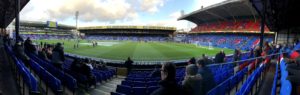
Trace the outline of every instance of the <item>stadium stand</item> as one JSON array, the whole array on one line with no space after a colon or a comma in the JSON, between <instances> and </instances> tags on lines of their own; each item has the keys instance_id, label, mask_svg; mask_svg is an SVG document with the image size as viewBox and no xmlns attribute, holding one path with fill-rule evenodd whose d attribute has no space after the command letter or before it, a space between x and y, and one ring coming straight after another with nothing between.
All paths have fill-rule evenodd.
<instances>
[{"instance_id":1,"label":"stadium stand","mask_svg":"<svg viewBox=\"0 0 300 95\"><path fill-rule=\"evenodd\" d=\"M49 39L69 39L74 38L70 35L57 35L53 34L55 35L41 34L22 34L20 35L24 38L29 38L27 37L34 39L34 40Z\"/></svg>"},{"instance_id":2,"label":"stadium stand","mask_svg":"<svg viewBox=\"0 0 300 95\"><path fill-rule=\"evenodd\" d=\"M242 20L229 21L225 21L217 22L207 23L199 25L191 30L193 32L217 32L232 31L237 32L248 31L252 32L256 31L260 31L260 20L244 19L240 19ZM265 30L267 32L269 32L268 28L265 26L266 27Z\"/></svg>"},{"instance_id":3,"label":"stadium stand","mask_svg":"<svg viewBox=\"0 0 300 95\"><path fill-rule=\"evenodd\" d=\"M224 34L220 35L216 34L191 34L186 37L186 41L187 41L190 43L194 43L201 46L209 46L223 48L228 48L232 49L239 48L242 50L248 50L248 51L255 47L259 42L259 37L255 35L244 35L228 34ZM273 41L273 38L271 37L267 37L266 36L265 41L269 42Z\"/></svg>"},{"instance_id":4,"label":"stadium stand","mask_svg":"<svg viewBox=\"0 0 300 95\"><path fill-rule=\"evenodd\" d=\"M168 39L168 37L160 36L145 36L147 35L143 36L139 36L135 35L130 36L118 35L89 35L84 37L86 38L84 39L91 40L110 40L125 41L123 40L127 41L125 40L138 41L167 41Z\"/></svg>"}]
</instances>

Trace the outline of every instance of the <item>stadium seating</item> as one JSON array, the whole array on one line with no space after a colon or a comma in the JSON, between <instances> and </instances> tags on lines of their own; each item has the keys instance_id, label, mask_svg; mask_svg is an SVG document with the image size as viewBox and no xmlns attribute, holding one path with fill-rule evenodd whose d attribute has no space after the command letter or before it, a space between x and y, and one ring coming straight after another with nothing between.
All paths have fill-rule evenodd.
<instances>
[{"instance_id":1,"label":"stadium seating","mask_svg":"<svg viewBox=\"0 0 300 95\"><path fill-rule=\"evenodd\" d=\"M15 64L15 68L17 72L21 77L22 75L23 82L25 82L25 83L29 88L29 94L37 94L42 93L39 90L39 86L38 88L39 83L35 77L30 73L29 69L25 66L23 62L16 57L12 51L11 48L10 48L7 46L5 46L5 49L10 56L13 60ZM22 87L23 87L24 90L24 83ZM25 94L24 92L23 94Z\"/></svg>"},{"instance_id":2,"label":"stadium seating","mask_svg":"<svg viewBox=\"0 0 300 95\"><path fill-rule=\"evenodd\" d=\"M278 72L278 64L276 64L275 70L276 68L273 82L272 88L271 95L276 95L277 91L276 93L277 86Z\"/></svg>"},{"instance_id":3,"label":"stadium seating","mask_svg":"<svg viewBox=\"0 0 300 95\"><path fill-rule=\"evenodd\" d=\"M70 35L54 35L40 34L19 34L24 38L31 37L29 38L39 40L44 39L69 39L74 38Z\"/></svg>"},{"instance_id":4,"label":"stadium seating","mask_svg":"<svg viewBox=\"0 0 300 95\"><path fill-rule=\"evenodd\" d=\"M27 55L29 55L31 59L38 63L38 65L39 65L49 72L55 76L65 85L72 91L75 92L75 91L78 87L77 84L77 80L68 74L63 72L60 70L59 70L52 65L46 61L42 59L37 57L36 55L27 53Z\"/></svg>"},{"instance_id":5,"label":"stadium seating","mask_svg":"<svg viewBox=\"0 0 300 95\"><path fill-rule=\"evenodd\" d=\"M122 41L126 40L137 41L165 41L169 38L166 36L132 36L116 35L86 35L85 38L87 40L113 40Z\"/></svg>"},{"instance_id":6,"label":"stadium seating","mask_svg":"<svg viewBox=\"0 0 300 95\"><path fill-rule=\"evenodd\" d=\"M222 35L212 34L203 34L199 35L195 34L191 34L186 37L185 41L198 45L205 46L210 46L214 47L225 48L234 49L239 48L242 50L249 50L258 44L259 40L259 36L249 35L240 35L226 34ZM265 41L269 42L272 41L272 37L270 37L266 36L264 40Z\"/></svg>"},{"instance_id":7,"label":"stadium seating","mask_svg":"<svg viewBox=\"0 0 300 95\"><path fill-rule=\"evenodd\" d=\"M199 25L191 30L193 32L212 32L216 31L217 32L222 31L220 32L225 31L238 31L236 32L248 31L252 32L253 31L260 31L260 20L255 21L250 19L246 19L248 20L243 20L227 21L219 22L207 23ZM269 30L266 26L264 31L269 32Z\"/></svg>"}]
</instances>

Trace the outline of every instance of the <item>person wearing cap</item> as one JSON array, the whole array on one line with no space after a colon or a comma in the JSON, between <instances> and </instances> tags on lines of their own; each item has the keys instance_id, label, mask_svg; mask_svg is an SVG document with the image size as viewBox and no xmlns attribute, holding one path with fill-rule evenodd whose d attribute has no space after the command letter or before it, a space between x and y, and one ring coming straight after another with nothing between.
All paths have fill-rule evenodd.
<instances>
[{"instance_id":1,"label":"person wearing cap","mask_svg":"<svg viewBox=\"0 0 300 95\"><path fill-rule=\"evenodd\" d=\"M55 47L52 51L52 60L51 60L53 65L57 68L61 70L64 68L62 68L62 64L63 64L65 60L64 51L61 43L57 43Z\"/></svg>"},{"instance_id":2,"label":"person wearing cap","mask_svg":"<svg viewBox=\"0 0 300 95\"><path fill-rule=\"evenodd\" d=\"M161 72L161 81L159 82L160 88L152 92L150 95L186 95L183 93L183 89L179 87L177 83L175 78L176 76L176 66L172 63L168 62L163 64L162 63Z\"/></svg>"},{"instance_id":3,"label":"person wearing cap","mask_svg":"<svg viewBox=\"0 0 300 95\"><path fill-rule=\"evenodd\" d=\"M214 76L209 68L207 67L204 59L200 59L197 63L198 69L198 74L200 74L202 76L203 84L202 88L204 95L206 95L206 93L214 87L216 86L216 84L214 80Z\"/></svg>"},{"instance_id":4,"label":"person wearing cap","mask_svg":"<svg viewBox=\"0 0 300 95\"><path fill-rule=\"evenodd\" d=\"M186 67L186 75L183 81L182 82L183 88L186 94L187 95L205 95L203 94L204 92L203 93L202 82L202 76L199 74L197 74L198 70L198 68L195 64L191 64L187 66Z\"/></svg>"}]
</instances>

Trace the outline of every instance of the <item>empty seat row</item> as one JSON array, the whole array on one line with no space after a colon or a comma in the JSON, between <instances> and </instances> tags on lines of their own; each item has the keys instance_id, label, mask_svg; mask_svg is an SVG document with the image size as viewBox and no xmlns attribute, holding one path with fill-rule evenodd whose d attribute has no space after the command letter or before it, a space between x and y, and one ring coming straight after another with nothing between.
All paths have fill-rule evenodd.
<instances>
[{"instance_id":1,"label":"empty seat row","mask_svg":"<svg viewBox=\"0 0 300 95\"><path fill-rule=\"evenodd\" d=\"M117 93L121 93L127 95L149 95L155 90L159 88L159 86L142 87L133 87L122 85L117 85L116 93L117 91Z\"/></svg>"}]
</instances>

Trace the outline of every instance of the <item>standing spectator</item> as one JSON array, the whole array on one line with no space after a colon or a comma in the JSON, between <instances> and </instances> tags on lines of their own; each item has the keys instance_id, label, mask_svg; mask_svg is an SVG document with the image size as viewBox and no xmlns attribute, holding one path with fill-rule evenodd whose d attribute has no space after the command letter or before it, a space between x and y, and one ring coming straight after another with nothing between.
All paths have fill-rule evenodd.
<instances>
[{"instance_id":1,"label":"standing spectator","mask_svg":"<svg viewBox=\"0 0 300 95\"><path fill-rule=\"evenodd\" d=\"M29 66L29 62L30 58L26 55L24 51L24 47L22 43L22 41L17 41L17 42L14 47L14 51L16 54L16 56L22 60L26 66Z\"/></svg>"},{"instance_id":2,"label":"standing spectator","mask_svg":"<svg viewBox=\"0 0 300 95\"><path fill-rule=\"evenodd\" d=\"M57 43L55 47L52 52L52 64L57 68L61 70L64 68L62 68L62 64L63 64L65 60L64 51L61 43Z\"/></svg>"},{"instance_id":3,"label":"standing spectator","mask_svg":"<svg viewBox=\"0 0 300 95\"><path fill-rule=\"evenodd\" d=\"M225 54L223 50L220 51L220 52L216 54L215 59L215 63L223 63L224 62Z\"/></svg>"},{"instance_id":4,"label":"standing spectator","mask_svg":"<svg viewBox=\"0 0 300 95\"><path fill-rule=\"evenodd\" d=\"M185 89L186 95L205 95L203 94L202 81L202 76L199 74L197 74L198 70L198 66L197 68L196 64L191 64L187 66L186 67L186 74L185 78L182 83L183 87L184 91Z\"/></svg>"},{"instance_id":5,"label":"standing spectator","mask_svg":"<svg viewBox=\"0 0 300 95\"><path fill-rule=\"evenodd\" d=\"M160 88L151 93L151 95L184 95L183 90L178 86L175 78L176 76L176 66L174 64L167 62L168 63L164 63L161 68L161 81L158 83L161 85Z\"/></svg>"},{"instance_id":6,"label":"standing spectator","mask_svg":"<svg viewBox=\"0 0 300 95\"><path fill-rule=\"evenodd\" d=\"M132 64L133 62L129 56L128 58L125 62L125 66L127 69L127 74L129 74L129 72L130 72L132 68Z\"/></svg>"},{"instance_id":7,"label":"standing spectator","mask_svg":"<svg viewBox=\"0 0 300 95\"><path fill-rule=\"evenodd\" d=\"M235 49L233 57L234 57L234 61L239 61L241 58L241 52L239 48L238 48L236 49Z\"/></svg>"},{"instance_id":8,"label":"standing spectator","mask_svg":"<svg viewBox=\"0 0 300 95\"><path fill-rule=\"evenodd\" d=\"M216 84L214 80L214 77L211 71L207 66L206 68L205 60L203 59L201 59L199 60L197 65L199 69L198 70L198 74L200 74L202 76L203 82L202 90L204 94L205 95L206 95L208 91L212 89L214 87L215 87Z\"/></svg>"}]
</instances>

